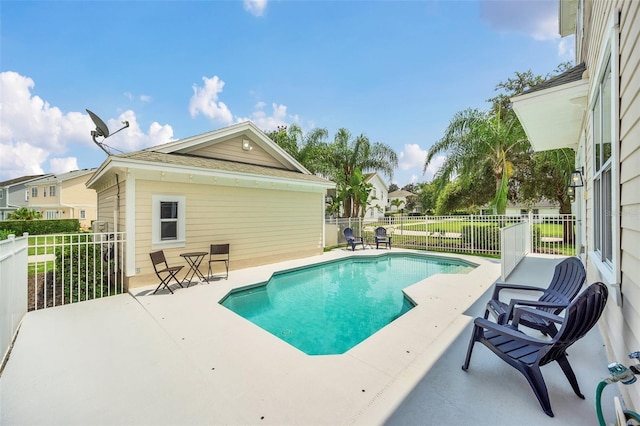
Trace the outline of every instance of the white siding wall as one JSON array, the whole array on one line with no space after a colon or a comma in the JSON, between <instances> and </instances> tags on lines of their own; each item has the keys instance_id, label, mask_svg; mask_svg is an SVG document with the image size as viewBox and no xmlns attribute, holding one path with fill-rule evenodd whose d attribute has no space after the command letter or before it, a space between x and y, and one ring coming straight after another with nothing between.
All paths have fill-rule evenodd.
<instances>
[{"instance_id":1,"label":"white siding wall","mask_svg":"<svg viewBox=\"0 0 640 426\"><path fill-rule=\"evenodd\" d=\"M609 23L611 15L620 10L619 109L619 142L618 151L620 164L618 169L620 197L620 228L613 231L620 233L620 265L621 287L623 296L622 307L616 304L614 288L610 286L611 296L601 322L601 327L607 340L610 357L624 363L628 363L627 354L640 349L640 166L640 68L640 2L598 0L585 2L585 13L586 61L592 86L597 83L596 75L600 66L599 61L603 53L601 49L610 33ZM586 154L587 195L591 197L594 192L591 177L593 176L592 127L591 117L588 113L585 126L586 136L585 150ZM619 386L627 404L636 410L640 408L640 389L636 386ZM590 198L586 203L588 248L593 247L593 202ZM604 279L593 260L587 257L588 282Z\"/></svg>"}]
</instances>

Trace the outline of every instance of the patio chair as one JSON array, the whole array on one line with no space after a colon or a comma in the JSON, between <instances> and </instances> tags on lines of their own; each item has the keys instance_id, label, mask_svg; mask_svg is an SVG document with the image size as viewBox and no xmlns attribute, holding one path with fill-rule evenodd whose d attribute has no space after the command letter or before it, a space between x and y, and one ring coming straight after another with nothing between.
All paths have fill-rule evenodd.
<instances>
[{"instance_id":1,"label":"patio chair","mask_svg":"<svg viewBox=\"0 0 640 426\"><path fill-rule=\"evenodd\" d=\"M462 369L467 372L475 342L481 342L494 353L525 376L545 413L551 417L555 416L552 411L547 388L539 368L556 360L577 396L584 400L584 396L580 391L576 378L567 358L566 349L585 335L596 324L604 309L608 295L607 287L599 281L591 285L566 307L564 318L545 311L524 307L516 307L512 324L507 325L497 324L483 318L476 318L466 357ZM557 334L550 340L542 340L527 335L518 330L519 320L523 314L538 316L562 324Z\"/></svg>"},{"instance_id":2,"label":"patio chair","mask_svg":"<svg viewBox=\"0 0 640 426\"><path fill-rule=\"evenodd\" d=\"M169 266L167 262L163 250L154 252L150 253L150 257L156 274L160 281L160 283L156 289L152 294L154 294L163 286L173 294L173 292L170 286L172 279L181 287L183 287L181 283L177 278L177 274L185 265L173 266Z\"/></svg>"},{"instance_id":3,"label":"patio chair","mask_svg":"<svg viewBox=\"0 0 640 426\"><path fill-rule=\"evenodd\" d=\"M230 250L230 244L211 244L210 249L210 256L208 264L208 273L207 278L209 279L212 275L212 264L220 262L224 262L226 272L225 279L228 279L229 270Z\"/></svg>"},{"instance_id":4,"label":"patio chair","mask_svg":"<svg viewBox=\"0 0 640 426\"><path fill-rule=\"evenodd\" d=\"M344 229L344 235L346 239L347 245L347 247L351 246L352 250L353 251L354 251L357 244L361 244L362 245L362 249L366 249L365 248L363 237L359 236L355 236L353 231L352 228L348 227Z\"/></svg>"},{"instance_id":5,"label":"patio chair","mask_svg":"<svg viewBox=\"0 0 640 426\"><path fill-rule=\"evenodd\" d=\"M380 244L383 244L390 249L391 249L391 236L387 234L386 228L382 227L377 227L374 232L375 232L376 249L378 249Z\"/></svg>"},{"instance_id":6,"label":"patio chair","mask_svg":"<svg viewBox=\"0 0 640 426\"><path fill-rule=\"evenodd\" d=\"M580 259L571 256L556 265L551 283L546 289L538 287L503 283L496 283L491 300L487 304L484 316L485 320L491 312L499 324L506 324L512 319L514 308L518 306L529 306L558 315L575 297L582 287L586 277L586 272ZM556 325L551 321L539 316L525 314L520 318L520 324L540 331L552 337L557 333ZM512 299L507 303L499 300L499 292L505 289L543 292L537 300Z\"/></svg>"}]
</instances>

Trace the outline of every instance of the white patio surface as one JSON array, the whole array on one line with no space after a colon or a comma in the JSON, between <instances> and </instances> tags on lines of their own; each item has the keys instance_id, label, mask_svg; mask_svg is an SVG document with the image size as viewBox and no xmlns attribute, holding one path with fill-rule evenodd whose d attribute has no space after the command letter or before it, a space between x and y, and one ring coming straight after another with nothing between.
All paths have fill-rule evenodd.
<instances>
[{"instance_id":1,"label":"white patio surface","mask_svg":"<svg viewBox=\"0 0 640 426\"><path fill-rule=\"evenodd\" d=\"M524 378L481 345L476 346L468 373L460 370L469 338L472 318L482 314L491 286L500 274L499 261L475 257L456 256L481 265L467 275L436 275L405 290L418 306L343 355L308 356L217 303L233 288L267 280L274 271L354 255L382 254L383 250L346 251L336 250L317 257L230 272L230 278L176 290L173 296L166 291L151 295L154 288L137 289L128 294L28 313L25 317L8 362L0 379L0 424L130 424L233 424L290 425L387 424L481 425L528 424L597 425L593 397L597 383L607 375L607 361L598 329L570 349L570 360L587 401L576 397L557 364L543 368L556 418L545 416ZM526 259L509 281L547 284L557 259ZM613 419L611 395L606 392L605 415Z\"/></svg>"}]
</instances>

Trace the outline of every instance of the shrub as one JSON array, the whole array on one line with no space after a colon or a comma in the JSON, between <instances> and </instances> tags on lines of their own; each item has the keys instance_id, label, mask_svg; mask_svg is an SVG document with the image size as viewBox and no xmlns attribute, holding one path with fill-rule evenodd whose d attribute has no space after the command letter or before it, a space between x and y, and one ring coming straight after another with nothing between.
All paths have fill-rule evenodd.
<instances>
[{"instance_id":1,"label":"shrub","mask_svg":"<svg viewBox=\"0 0 640 426\"><path fill-rule=\"evenodd\" d=\"M500 252L500 231L499 227L491 226L474 226L468 225L462 227L462 240L465 245L470 245L473 243L474 249L496 252Z\"/></svg>"},{"instance_id":2,"label":"shrub","mask_svg":"<svg viewBox=\"0 0 640 426\"><path fill-rule=\"evenodd\" d=\"M52 220L14 220L0 221L0 230L13 230L16 235L21 235L26 232L30 235L37 235L61 233L77 233L80 229L79 219L54 219Z\"/></svg>"},{"instance_id":3,"label":"shrub","mask_svg":"<svg viewBox=\"0 0 640 426\"><path fill-rule=\"evenodd\" d=\"M3 240L8 239L8 236L14 234L14 235L16 234L15 231L9 229L5 230L4 229L0 229L0 240Z\"/></svg>"},{"instance_id":4,"label":"shrub","mask_svg":"<svg viewBox=\"0 0 640 426\"><path fill-rule=\"evenodd\" d=\"M103 260L101 245L92 243L92 235L88 234L77 243L66 244L57 248L55 252L56 258L56 282L63 287L64 291L65 302L69 303L103 297L120 293L113 276L110 288L108 272L113 272L115 268L114 261L108 258Z\"/></svg>"}]
</instances>

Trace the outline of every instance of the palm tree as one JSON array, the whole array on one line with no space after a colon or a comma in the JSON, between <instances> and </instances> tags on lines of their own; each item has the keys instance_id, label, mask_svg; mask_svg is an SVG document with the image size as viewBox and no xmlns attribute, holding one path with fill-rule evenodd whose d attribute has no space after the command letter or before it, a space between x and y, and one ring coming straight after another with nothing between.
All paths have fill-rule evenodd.
<instances>
[{"instance_id":1,"label":"palm tree","mask_svg":"<svg viewBox=\"0 0 640 426\"><path fill-rule=\"evenodd\" d=\"M391 206L395 206L397 211L398 209L399 211L401 204L402 206L405 202L404 200L397 198L394 199L390 201L390 203Z\"/></svg>"},{"instance_id":2,"label":"palm tree","mask_svg":"<svg viewBox=\"0 0 640 426\"><path fill-rule=\"evenodd\" d=\"M9 214L7 218L10 220L33 220L42 218L42 213L38 211L26 207L22 207Z\"/></svg>"},{"instance_id":3,"label":"palm tree","mask_svg":"<svg viewBox=\"0 0 640 426\"><path fill-rule=\"evenodd\" d=\"M380 172L392 179L394 170L398 164L397 156L394 150L388 145L378 142L372 144L365 135L360 135L354 139L346 128L340 128L335 135L333 142L315 151L321 154L321 161L318 162L316 171L335 181L339 187L349 187L352 183L352 179L357 170L364 172ZM354 200L351 195L344 199L344 213L349 217L353 217L354 211L352 207Z\"/></svg>"},{"instance_id":4,"label":"palm tree","mask_svg":"<svg viewBox=\"0 0 640 426\"><path fill-rule=\"evenodd\" d=\"M428 152L423 171L426 171L429 164L438 153L449 153L438 172L436 178L440 185L444 186L455 175L464 177L471 176L485 165L490 165L495 183L495 195L492 203L499 214L504 214L506 208L509 177L513 174L513 165L511 159L517 153L531 149L523 129L514 112L501 113L499 109L494 112L482 112L476 109L467 109L456 114L448 126L442 139L432 146Z\"/></svg>"}]
</instances>

